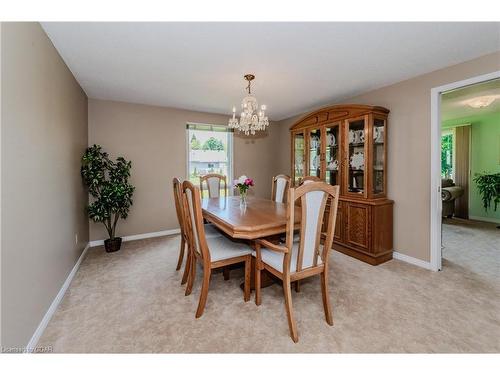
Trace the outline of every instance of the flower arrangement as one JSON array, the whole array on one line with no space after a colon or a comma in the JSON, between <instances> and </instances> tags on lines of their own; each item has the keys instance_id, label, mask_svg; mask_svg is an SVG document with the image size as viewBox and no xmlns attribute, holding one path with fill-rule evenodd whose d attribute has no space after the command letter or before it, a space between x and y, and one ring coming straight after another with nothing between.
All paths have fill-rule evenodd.
<instances>
[{"instance_id":1,"label":"flower arrangement","mask_svg":"<svg viewBox=\"0 0 500 375\"><path fill-rule=\"evenodd\" d=\"M240 196L240 202L242 203L246 203L246 198L247 192L250 187L255 185L254 184L253 179L246 177L248 176L242 175L236 180L234 180L234 187L238 189Z\"/></svg>"}]
</instances>

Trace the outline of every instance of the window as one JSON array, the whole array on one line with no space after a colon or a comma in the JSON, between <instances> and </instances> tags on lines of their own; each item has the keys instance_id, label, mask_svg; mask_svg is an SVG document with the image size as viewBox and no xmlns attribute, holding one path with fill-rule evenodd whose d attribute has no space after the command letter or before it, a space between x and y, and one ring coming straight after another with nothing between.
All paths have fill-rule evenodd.
<instances>
[{"instance_id":1,"label":"window","mask_svg":"<svg viewBox=\"0 0 500 375\"><path fill-rule=\"evenodd\" d=\"M228 192L232 191L230 185L232 180L233 144L233 132L225 126L216 125L194 124L187 124L187 129L188 173L188 179L197 186L199 186L199 177L206 174L215 173L225 175L228 183Z\"/></svg>"},{"instance_id":2,"label":"window","mask_svg":"<svg viewBox=\"0 0 500 375\"><path fill-rule=\"evenodd\" d=\"M454 129L450 129L448 130L443 130L441 137L441 172L442 178L454 178L455 158L455 136Z\"/></svg>"}]
</instances>

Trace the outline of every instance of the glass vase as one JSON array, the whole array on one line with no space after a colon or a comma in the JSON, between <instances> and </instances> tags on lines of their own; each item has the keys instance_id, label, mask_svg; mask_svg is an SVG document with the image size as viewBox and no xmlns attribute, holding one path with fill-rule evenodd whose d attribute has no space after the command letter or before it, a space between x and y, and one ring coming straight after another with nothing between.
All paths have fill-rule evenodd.
<instances>
[{"instance_id":1,"label":"glass vase","mask_svg":"<svg viewBox=\"0 0 500 375\"><path fill-rule=\"evenodd\" d=\"M247 191L245 190L240 190L240 206L246 206L247 202L247 198L246 200L247 195Z\"/></svg>"}]
</instances>

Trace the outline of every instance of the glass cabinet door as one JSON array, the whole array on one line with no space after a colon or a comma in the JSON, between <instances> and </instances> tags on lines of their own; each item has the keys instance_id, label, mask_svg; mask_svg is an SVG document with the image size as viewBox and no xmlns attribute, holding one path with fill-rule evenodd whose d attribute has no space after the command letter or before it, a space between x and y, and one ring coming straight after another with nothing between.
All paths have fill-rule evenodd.
<instances>
[{"instance_id":1,"label":"glass cabinet door","mask_svg":"<svg viewBox=\"0 0 500 375\"><path fill-rule=\"evenodd\" d=\"M313 129L308 131L308 171L307 175L311 176L315 176L321 178L321 129Z\"/></svg>"},{"instance_id":2,"label":"glass cabinet door","mask_svg":"<svg viewBox=\"0 0 500 375\"><path fill-rule=\"evenodd\" d=\"M347 192L364 195L366 183L365 166L365 117L357 119L349 120L347 123L347 155Z\"/></svg>"},{"instance_id":3,"label":"glass cabinet door","mask_svg":"<svg viewBox=\"0 0 500 375\"><path fill-rule=\"evenodd\" d=\"M328 125L326 128L326 139L325 162L325 179L326 183L333 185L340 185L340 167L341 163L340 154L340 133L339 135L340 124L336 124Z\"/></svg>"},{"instance_id":4,"label":"glass cabinet door","mask_svg":"<svg viewBox=\"0 0 500 375\"><path fill-rule=\"evenodd\" d=\"M386 122L384 119L374 118L372 140L372 149L373 155L372 170L372 194L375 195L385 194L385 180L386 182L385 170L386 137Z\"/></svg>"},{"instance_id":5,"label":"glass cabinet door","mask_svg":"<svg viewBox=\"0 0 500 375\"><path fill-rule=\"evenodd\" d=\"M293 153L294 161L293 159L294 169L294 174L293 179L294 186L298 186L301 180L305 175L305 138L304 133L293 133Z\"/></svg>"}]
</instances>

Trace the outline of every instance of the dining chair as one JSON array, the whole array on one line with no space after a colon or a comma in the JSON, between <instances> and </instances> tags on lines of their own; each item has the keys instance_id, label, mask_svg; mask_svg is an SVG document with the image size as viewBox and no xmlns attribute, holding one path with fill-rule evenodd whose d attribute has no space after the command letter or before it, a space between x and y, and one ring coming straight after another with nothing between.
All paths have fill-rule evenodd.
<instances>
[{"instance_id":1,"label":"dining chair","mask_svg":"<svg viewBox=\"0 0 500 375\"><path fill-rule=\"evenodd\" d=\"M203 270L203 278L199 301L195 317L197 318L201 317L205 307L212 270L223 267L239 263L244 263L245 269L244 292L244 301L247 302L250 298L250 281L252 254L252 249L245 243L232 241L223 236L212 238L206 236L203 222L200 193L199 189L193 185L190 181L184 181L182 185L184 210L185 214L186 230L188 240L190 257L187 258L190 263L188 279L185 295L191 294L192 289L196 274L196 266L197 262L201 263Z\"/></svg>"},{"instance_id":2,"label":"dining chair","mask_svg":"<svg viewBox=\"0 0 500 375\"><path fill-rule=\"evenodd\" d=\"M300 185L306 184L312 182L318 182L322 181L319 177L315 176L306 176L301 179Z\"/></svg>"},{"instance_id":3,"label":"dining chair","mask_svg":"<svg viewBox=\"0 0 500 375\"><path fill-rule=\"evenodd\" d=\"M180 229L181 241L178 260L176 268L177 271L181 268L184 256L186 246L188 242L187 237L185 226L185 220L183 211L182 196L182 190L181 181L177 178L173 178L173 185L174 199L177 217L179 224ZM219 237L223 235L211 224L205 224L205 235L208 237ZM186 268L182 280L181 285L185 284L187 280L188 262L186 262Z\"/></svg>"},{"instance_id":4,"label":"dining chair","mask_svg":"<svg viewBox=\"0 0 500 375\"><path fill-rule=\"evenodd\" d=\"M272 200L276 202L285 203L289 187L290 187L291 179L288 175L280 174L272 178Z\"/></svg>"},{"instance_id":5,"label":"dining chair","mask_svg":"<svg viewBox=\"0 0 500 375\"><path fill-rule=\"evenodd\" d=\"M309 183L318 182L322 181L319 177L315 176L306 176L300 181L300 185L309 184ZM300 292L300 281L298 280L294 283L295 285L295 290L296 292ZM294 235L294 242L298 242L300 239L300 234L297 233L297 230Z\"/></svg>"},{"instance_id":6,"label":"dining chair","mask_svg":"<svg viewBox=\"0 0 500 375\"><path fill-rule=\"evenodd\" d=\"M221 183L224 182L224 192L225 196L228 196L228 190L226 176L219 174L207 174L200 177L200 190L203 195L204 189L204 182L207 188L209 198L216 198L220 196Z\"/></svg>"},{"instance_id":7,"label":"dining chair","mask_svg":"<svg viewBox=\"0 0 500 375\"><path fill-rule=\"evenodd\" d=\"M332 186L323 182L311 182L296 188L290 188L288 194L286 241L285 245L271 243L263 238L255 241L255 301L256 305L261 305L261 271L266 270L278 278L282 280L287 316L291 338L294 342L298 342L298 337L296 323L293 315L291 289L291 283L312 276L319 275L321 279L321 286L324 311L326 320L329 325L333 325L332 313L329 299L328 282L328 275L329 253L333 241L339 194L339 185ZM300 199L301 205L300 232L300 242L293 242L295 215L295 202ZM328 220L329 225L326 229L326 234L321 232L326 203L329 198L331 203ZM322 234L326 236L321 246Z\"/></svg>"}]
</instances>

